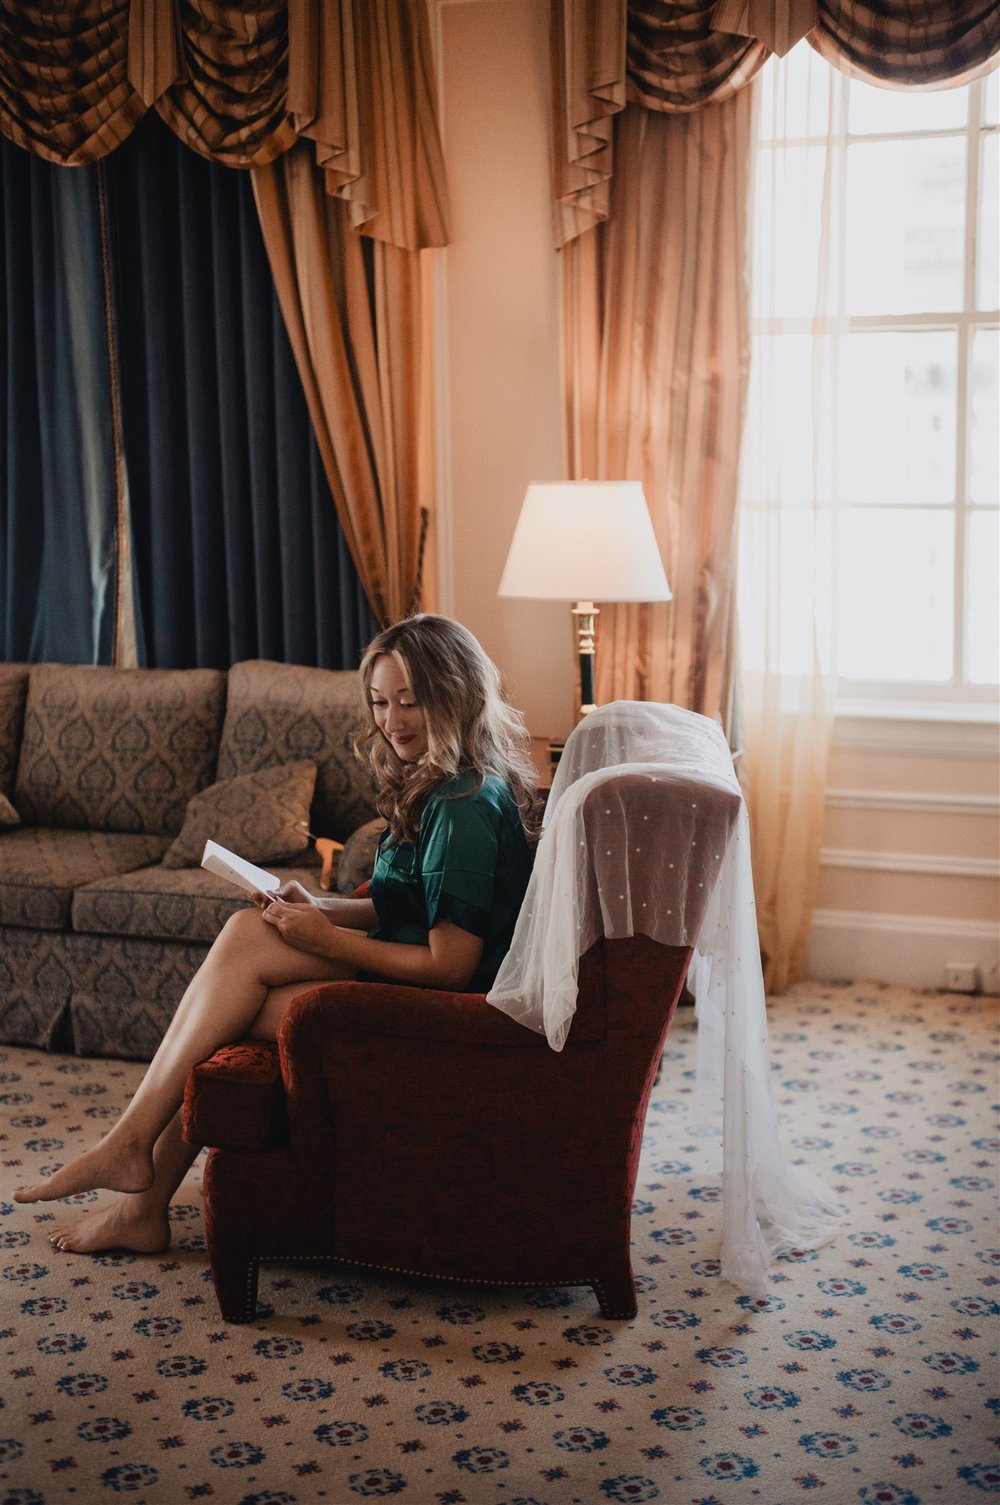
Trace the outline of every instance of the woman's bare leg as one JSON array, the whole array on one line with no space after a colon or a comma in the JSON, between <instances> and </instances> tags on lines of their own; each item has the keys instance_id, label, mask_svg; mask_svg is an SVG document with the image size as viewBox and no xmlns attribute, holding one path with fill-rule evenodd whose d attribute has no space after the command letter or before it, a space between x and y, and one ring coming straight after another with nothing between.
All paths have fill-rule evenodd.
<instances>
[{"instance_id":1,"label":"woman's bare leg","mask_svg":"<svg viewBox=\"0 0 1000 1505\"><path fill-rule=\"evenodd\" d=\"M153 1183L146 1191L122 1194L105 1206L88 1210L79 1216L57 1224L49 1235L49 1242L63 1252L90 1253L108 1249L122 1248L141 1253L155 1253L166 1249L170 1242L169 1203L199 1153L199 1147L190 1145L183 1139L182 1116L179 1109L157 1139L153 1152ZM298 982L269 991L262 1007L248 1032L258 1038L273 1038L280 1021L293 999L303 991L303 984Z\"/></svg>"},{"instance_id":2,"label":"woman's bare leg","mask_svg":"<svg viewBox=\"0 0 1000 1505\"><path fill-rule=\"evenodd\" d=\"M121 1195L108 1205L88 1210L78 1217L56 1224L49 1237L49 1242L62 1251L84 1253L113 1248L125 1248L142 1253L153 1253L166 1249L170 1242L168 1204L199 1153L199 1147L190 1145L183 1138L181 1115L179 1109L157 1139L153 1152L153 1184L147 1191Z\"/></svg>"},{"instance_id":3,"label":"woman's bare leg","mask_svg":"<svg viewBox=\"0 0 1000 1505\"><path fill-rule=\"evenodd\" d=\"M19 1202L53 1200L98 1187L134 1194L150 1190L154 1182L154 1146L180 1107L186 1079L192 1067L220 1045L252 1033L273 1035L281 1014L277 1001L268 1004L269 993L287 986L342 979L352 974L338 963L291 948L255 908L231 916L187 989L139 1088L119 1119L100 1143L82 1154L41 1183L16 1190L13 1197Z\"/></svg>"}]
</instances>

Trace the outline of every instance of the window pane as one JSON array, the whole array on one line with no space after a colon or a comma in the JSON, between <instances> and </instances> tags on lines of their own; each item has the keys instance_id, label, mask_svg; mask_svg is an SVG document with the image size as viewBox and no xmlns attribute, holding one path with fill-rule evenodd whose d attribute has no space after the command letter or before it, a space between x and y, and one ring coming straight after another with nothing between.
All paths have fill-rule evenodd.
<instances>
[{"instance_id":1,"label":"window pane","mask_svg":"<svg viewBox=\"0 0 1000 1505\"><path fill-rule=\"evenodd\" d=\"M996 507L1000 494L1000 436L997 431L1000 420L1000 381L998 377L998 357L1000 353L1000 336L996 330L980 331L973 335L970 392L971 418L969 496L973 503Z\"/></svg>"},{"instance_id":2,"label":"window pane","mask_svg":"<svg viewBox=\"0 0 1000 1505\"><path fill-rule=\"evenodd\" d=\"M744 494L755 502L772 503L779 501L786 506L812 505L814 499L829 501L832 495L831 450L831 340L802 335L756 336L752 344L749 390L743 444Z\"/></svg>"},{"instance_id":3,"label":"window pane","mask_svg":"<svg viewBox=\"0 0 1000 1505\"><path fill-rule=\"evenodd\" d=\"M832 71L830 65L809 46L797 47L783 59L770 58L759 75L760 140L765 141L799 139L806 137L824 137L828 131Z\"/></svg>"},{"instance_id":4,"label":"window pane","mask_svg":"<svg viewBox=\"0 0 1000 1505\"><path fill-rule=\"evenodd\" d=\"M961 128L967 123L969 104L969 86L925 92L902 91L880 88L851 78L848 93L848 131L854 135L909 131Z\"/></svg>"},{"instance_id":5,"label":"window pane","mask_svg":"<svg viewBox=\"0 0 1000 1505\"><path fill-rule=\"evenodd\" d=\"M963 303L964 261L965 139L933 139L854 144L847 149L847 309L852 314L959 310Z\"/></svg>"},{"instance_id":6,"label":"window pane","mask_svg":"<svg viewBox=\"0 0 1000 1505\"><path fill-rule=\"evenodd\" d=\"M792 509L744 506L741 512L739 594L741 664L750 671L770 671L791 677L812 675L818 663L826 671L831 661L830 561L833 547L830 509L825 507Z\"/></svg>"},{"instance_id":7,"label":"window pane","mask_svg":"<svg viewBox=\"0 0 1000 1505\"><path fill-rule=\"evenodd\" d=\"M851 509L840 516L837 657L838 672L846 678L910 682L948 682L952 675L953 611L953 518L950 512L894 509Z\"/></svg>"},{"instance_id":8,"label":"window pane","mask_svg":"<svg viewBox=\"0 0 1000 1505\"><path fill-rule=\"evenodd\" d=\"M896 333L856 333L844 338L841 357L839 423L840 497L850 503L905 504L952 503L954 496L957 365L955 336L951 333L916 331Z\"/></svg>"},{"instance_id":9,"label":"window pane","mask_svg":"<svg viewBox=\"0 0 1000 1505\"><path fill-rule=\"evenodd\" d=\"M996 309L1000 304L1000 254L997 249L1000 236L1000 204L998 200L998 181L1000 177L1000 160L998 156L998 136L994 134L983 138L981 152L980 197L977 232L977 303L980 308Z\"/></svg>"},{"instance_id":10,"label":"window pane","mask_svg":"<svg viewBox=\"0 0 1000 1505\"><path fill-rule=\"evenodd\" d=\"M821 259L817 251L821 235L821 216L826 155L824 147L778 147L761 150L758 159L757 198L754 217L754 269L751 309L755 318L809 316L817 312L818 276ZM825 306L836 306L837 291L832 290Z\"/></svg>"},{"instance_id":11,"label":"window pane","mask_svg":"<svg viewBox=\"0 0 1000 1505\"><path fill-rule=\"evenodd\" d=\"M998 100L1000 100L1000 73L995 69L983 80L984 102L984 112L983 117L984 123L994 125L998 124Z\"/></svg>"},{"instance_id":12,"label":"window pane","mask_svg":"<svg viewBox=\"0 0 1000 1505\"><path fill-rule=\"evenodd\" d=\"M966 584L964 604L967 665L965 673L972 684L994 684L1000 682L1000 513L993 511L969 515L968 523Z\"/></svg>"}]
</instances>

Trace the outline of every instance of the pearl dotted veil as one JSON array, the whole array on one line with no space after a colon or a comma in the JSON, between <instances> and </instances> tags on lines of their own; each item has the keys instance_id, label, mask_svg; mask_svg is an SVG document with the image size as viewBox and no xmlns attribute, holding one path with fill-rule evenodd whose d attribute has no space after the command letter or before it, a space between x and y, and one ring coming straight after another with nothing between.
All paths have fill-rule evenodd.
<instances>
[{"instance_id":1,"label":"pearl dotted veil","mask_svg":"<svg viewBox=\"0 0 1000 1505\"><path fill-rule=\"evenodd\" d=\"M671 705L619 701L592 711L569 736L552 787L531 880L511 945L487 1000L529 1028L544 1032L552 1049L562 1050L576 1009L578 960L601 934L614 939L640 933L666 945L695 947L687 984L695 997L698 1028L696 1133L716 1139L722 1150L722 1276L747 1291L765 1293L770 1259L785 1249L814 1247L834 1235L842 1213L834 1196L806 1169L789 1164L782 1148L770 1083L766 1011L750 862L749 823L726 739L715 721ZM637 779L663 783L671 793L654 822L629 792Z\"/></svg>"}]
</instances>

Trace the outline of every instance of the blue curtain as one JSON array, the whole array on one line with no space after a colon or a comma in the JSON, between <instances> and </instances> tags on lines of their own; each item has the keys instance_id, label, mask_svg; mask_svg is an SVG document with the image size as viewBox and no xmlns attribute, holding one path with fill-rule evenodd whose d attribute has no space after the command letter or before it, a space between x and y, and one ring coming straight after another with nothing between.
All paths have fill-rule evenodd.
<instances>
[{"instance_id":1,"label":"blue curtain","mask_svg":"<svg viewBox=\"0 0 1000 1505\"><path fill-rule=\"evenodd\" d=\"M276 299L247 174L211 163L187 149L151 111L121 148L93 168L62 168L31 157L2 139L4 396L0 440L6 447L3 504L4 658L113 662L116 655L116 591L119 579L132 581L137 661L159 667L221 666L254 656L331 667L354 667L376 627L341 533Z\"/></svg>"},{"instance_id":2,"label":"blue curtain","mask_svg":"<svg viewBox=\"0 0 1000 1505\"><path fill-rule=\"evenodd\" d=\"M101 166L60 171L0 138L0 254L3 276L0 318L3 358L0 385L0 611L4 659L110 662L113 657L118 586L115 452L110 405L106 262L102 259Z\"/></svg>"}]
</instances>

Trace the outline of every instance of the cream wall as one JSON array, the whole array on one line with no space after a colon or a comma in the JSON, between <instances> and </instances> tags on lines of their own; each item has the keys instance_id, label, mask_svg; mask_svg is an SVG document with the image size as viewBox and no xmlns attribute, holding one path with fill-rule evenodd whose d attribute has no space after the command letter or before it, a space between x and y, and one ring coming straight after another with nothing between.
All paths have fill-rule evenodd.
<instances>
[{"instance_id":1,"label":"cream wall","mask_svg":"<svg viewBox=\"0 0 1000 1505\"><path fill-rule=\"evenodd\" d=\"M440 608L468 624L503 670L510 698L524 709L534 735L564 735L572 726L574 668L571 617L566 604L499 600L496 591L526 485L533 480L558 480L565 476L560 399L560 327L559 266L554 247L548 159L548 0L436 0L434 15L443 139L451 209L451 243L438 257L436 285L439 509L438 562Z\"/></svg>"},{"instance_id":2,"label":"cream wall","mask_svg":"<svg viewBox=\"0 0 1000 1505\"><path fill-rule=\"evenodd\" d=\"M445 155L451 200L453 241L436 263L440 605L470 625L502 668L513 700L525 708L530 728L537 735L564 734L572 724L573 649L568 610L560 604L498 601L496 589L526 483L565 475L560 410L559 265L553 246L549 197L547 0L432 0ZM872 977L930 987L946 986L948 962L968 963L995 992L999 989L1000 821L995 728L914 718L843 718L838 722L829 777L820 894L809 949L809 972L817 978Z\"/></svg>"},{"instance_id":3,"label":"cream wall","mask_svg":"<svg viewBox=\"0 0 1000 1505\"><path fill-rule=\"evenodd\" d=\"M967 980L993 993L1000 992L1000 791L997 727L977 720L947 722L916 714L908 718L840 718L836 727L827 789L820 888L808 953L809 975L821 978L872 977L930 987L950 986L949 964L965 967Z\"/></svg>"}]
</instances>

